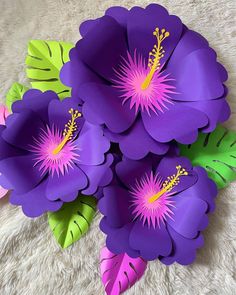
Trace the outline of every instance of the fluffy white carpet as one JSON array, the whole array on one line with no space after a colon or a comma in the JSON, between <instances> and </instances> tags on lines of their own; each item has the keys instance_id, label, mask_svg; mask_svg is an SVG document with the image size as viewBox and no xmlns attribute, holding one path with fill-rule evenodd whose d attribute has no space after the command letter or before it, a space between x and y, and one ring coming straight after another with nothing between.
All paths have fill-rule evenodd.
<instances>
[{"instance_id":1,"label":"fluffy white carpet","mask_svg":"<svg viewBox=\"0 0 236 295\"><path fill-rule=\"evenodd\" d=\"M100 295L104 293L99 274L99 252L104 243L104 236L99 231L98 226L101 215L97 215L90 231L83 239L70 248L62 251L54 239L47 224L46 216L33 220L28 219L22 214L21 209L8 205L8 199L0 201L0 295ZM78 27L82 20L101 16L110 5L122 5L128 7L136 5L144 6L151 2L144 0L81 0L0 0L0 93L3 101L6 92L14 80L26 84L24 60L26 55L28 39L49 39L71 41L75 42L79 37ZM236 204L236 182L228 188L220 192L217 201L217 208L210 218L210 225L204 233L205 245L198 253L196 261L193 265L186 267L175 265L166 268L157 261L150 263L143 279L125 294L143 294L148 295L165 294L202 294L214 294L227 295L236 294L235 252ZM224 63L229 72L229 77L228 85L230 89L229 99L233 115L227 126L236 131L236 0L164 0L158 2L168 8L171 13L179 15L189 27L200 32L207 38L218 53L219 60Z\"/></svg>"}]
</instances>

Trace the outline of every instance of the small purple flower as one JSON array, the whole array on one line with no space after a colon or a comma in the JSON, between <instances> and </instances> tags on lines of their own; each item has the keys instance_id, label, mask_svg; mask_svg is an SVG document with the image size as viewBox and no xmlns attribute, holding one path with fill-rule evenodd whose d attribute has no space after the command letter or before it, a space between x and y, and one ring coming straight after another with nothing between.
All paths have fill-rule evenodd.
<instances>
[{"instance_id":1,"label":"small purple flower","mask_svg":"<svg viewBox=\"0 0 236 295\"><path fill-rule=\"evenodd\" d=\"M57 95L52 90L43 93L38 90L28 90L22 100L15 102L12 107L13 113L6 120L6 126L0 125L0 184L5 188L13 190L10 197L10 203L22 206L23 212L30 217L36 217L47 211L58 211L63 203L72 201L78 196L78 192L87 195L93 195L99 190L101 186L106 185L111 181L112 175L110 168L113 158L110 154L106 155L110 145L109 141L104 137L102 127L90 124L84 120L81 109L76 100L70 98L60 101Z\"/></svg>"},{"instance_id":2,"label":"small purple flower","mask_svg":"<svg viewBox=\"0 0 236 295\"><path fill-rule=\"evenodd\" d=\"M209 179L205 170L200 167L193 167L188 159L169 155L156 162L150 157L137 161L132 160L125 158L116 165L114 173L115 177L112 184L104 188L104 195L99 201L99 210L104 216L100 224L101 230L107 235L106 244L109 250L116 254L125 253L134 258L141 256L143 259L148 260L160 259L164 264L170 264L176 261L183 265L192 263L195 258L197 249L203 245L203 239L201 231L205 229L208 224L208 219L207 214L215 209L214 200L217 194L217 189L215 183Z\"/></svg>"},{"instance_id":3,"label":"small purple flower","mask_svg":"<svg viewBox=\"0 0 236 295\"><path fill-rule=\"evenodd\" d=\"M156 4L151 4L144 9L139 7L134 7L130 10L120 7L113 7L108 9L103 17L82 23L80 30L82 38L70 52L70 61L63 66L61 73L61 78L66 85L71 86L73 95L83 100L83 114L88 121L94 124L105 124L106 135L111 140L118 143L125 156L132 159L141 159L150 152L161 155L165 154L168 150L169 142L173 140L183 144L190 144L196 140L199 129L203 132L212 132L218 123L228 119L230 111L226 98L227 90L223 83L227 80L227 73L223 66L217 62L214 50L210 48L208 43L202 36L186 27L178 17L168 14L166 9Z\"/></svg>"}]
</instances>

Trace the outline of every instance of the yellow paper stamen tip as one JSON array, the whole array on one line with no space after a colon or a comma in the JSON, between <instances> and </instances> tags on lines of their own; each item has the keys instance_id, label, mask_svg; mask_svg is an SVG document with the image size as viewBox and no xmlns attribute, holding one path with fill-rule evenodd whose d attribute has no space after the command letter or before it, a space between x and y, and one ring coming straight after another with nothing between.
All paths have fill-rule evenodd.
<instances>
[{"instance_id":1,"label":"yellow paper stamen tip","mask_svg":"<svg viewBox=\"0 0 236 295\"><path fill-rule=\"evenodd\" d=\"M161 30L161 35L159 28L156 28L153 34L157 39L157 44L155 44L153 49L152 50L149 54L149 62L148 66L150 67L150 70L144 81L141 86L142 91L143 90L146 90L149 86L155 73L160 67L160 59L164 57L164 53L163 46L161 46L162 42L168 37L170 36L170 33L168 32L164 29Z\"/></svg>"},{"instance_id":2,"label":"yellow paper stamen tip","mask_svg":"<svg viewBox=\"0 0 236 295\"><path fill-rule=\"evenodd\" d=\"M63 134L64 138L62 140L58 145L52 152L53 155L55 155L59 153L63 148L68 141L72 139L73 135L73 134L77 129L76 119L80 117L81 117L81 113L77 110L74 111L72 108L69 110L69 114L71 114L71 119L65 124L65 128L63 132Z\"/></svg>"},{"instance_id":3,"label":"yellow paper stamen tip","mask_svg":"<svg viewBox=\"0 0 236 295\"><path fill-rule=\"evenodd\" d=\"M165 180L162 186L162 188L159 192L155 194L151 197L148 200L149 203L152 203L159 199L163 194L171 191L175 186L179 184L180 180L180 177L189 175L188 174L188 172L184 169L186 168L182 168L181 165L177 165L179 166L176 166L177 171L176 174L167 177L167 180Z\"/></svg>"}]
</instances>

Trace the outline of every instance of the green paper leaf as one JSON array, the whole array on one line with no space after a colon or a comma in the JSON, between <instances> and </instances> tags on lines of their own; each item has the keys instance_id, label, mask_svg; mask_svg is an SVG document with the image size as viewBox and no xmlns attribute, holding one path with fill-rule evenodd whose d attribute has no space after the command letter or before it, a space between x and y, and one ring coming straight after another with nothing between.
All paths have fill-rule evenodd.
<instances>
[{"instance_id":1,"label":"green paper leaf","mask_svg":"<svg viewBox=\"0 0 236 295\"><path fill-rule=\"evenodd\" d=\"M72 43L59 42L55 41L31 40L28 45L28 55L26 59L26 64L28 67L26 71L27 75L31 82L32 87L44 91L51 90L57 93L61 100L70 96L70 88L64 85L60 80L59 74L62 67L69 59L69 52L73 45Z\"/></svg>"},{"instance_id":2,"label":"green paper leaf","mask_svg":"<svg viewBox=\"0 0 236 295\"><path fill-rule=\"evenodd\" d=\"M13 83L11 87L7 93L6 96L6 105L9 111L11 111L11 107L14 102L18 100L22 99L22 98L24 94L29 88L19 83L15 82L16 83Z\"/></svg>"},{"instance_id":3,"label":"green paper leaf","mask_svg":"<svg viewBox=\"0 0 236 295\"><path fill-rule=\"evenodd\" d=\"M218 126L212 133L206 134L201 133L195 143L191 145L180 145L181 155L188 157L192 162L193 166L200 166L204 167L207 171L210 178L214 180L218 187L219 188L223 188L236 179L236 132L228 130L221 126Z\"/></svg>"},{"instance_id":4,"label":"green paper leaf","mask_svg":"<svg viewBox=\"0 0 236 295\"><path fill-rule=\"evenodd\" d=\"M75 242L79 240L88 230L90 226L92 220L96 211L96 199L90 196L79 195L75 201L69 203L65 203L59 211L55 212L49 212L48 217L49 225L56 239L62 248L66 248L71 245Z\"/></svg>"}]
</instances>

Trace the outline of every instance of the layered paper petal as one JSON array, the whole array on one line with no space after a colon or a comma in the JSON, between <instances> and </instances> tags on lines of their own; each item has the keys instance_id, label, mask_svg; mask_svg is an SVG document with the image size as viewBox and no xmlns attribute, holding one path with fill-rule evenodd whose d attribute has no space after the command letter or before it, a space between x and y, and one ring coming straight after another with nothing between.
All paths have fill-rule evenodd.
<instances>
[{"instance_id":1,"label":"layered paper petal","mask_svg":"<svg viewBox=\"0 0 236 295\"><path fill-rule=\"evenodd\" d=\"M184 144L188 144L194 142L197 138L198 135L197 130L204 127L208 124L208 119L206 115L202 112L193 108L184 105L174 104L171 108L163 113L156 116L153 113L150 117L146 112L142 114L144 125L148 133L156 140L160 142L168 142L175 139L179 139L180 143ZM182 136L183 140L180 140Z\"/></svg>"},{"instance_id":2,"label":"layered paper petal","mask_svg":"<svg viewBox=\"0 0 236 295\"><path fill-rule=\"evenodd\" d=\"M22 209L25 215L29 217L37 217L48 211L56 211L60 209L63 203L62 201L57 200L52 202L46 198L46 194L47 180L44 180L43 182L31 190L23 194L19 194L14 191L10 194L10 203L14 205L18 205L22 206Z\"/></svg>"},{"instance_id":3,"label":"layered paper petal","mask_svg":"<svg viewBox=\"0 0 236 295\"><path fill-rule=\"evenodd\" d=\"M111 141L119 143L120 150L126 157L130 159L137 160L144 158L149 152L156 154L161 155L165 154L169 149L169 145L157 142L147 133L140 118L138 118L128 131L127 131L122 134L118 134L109 132L109 130L106 130L106 135Z\"/></svg>"},{"instance_id":4,"label":"layered paper petal","mask_svg":"<svg viewBox=\"0 0 236 295\"><path fill-rule=\"evenodd\" d=\"M80 59L87 65L105 79L110 80L114 77L114 72L113 68L117 66L121 60L122 55L125 58L127 49L126 38L125 34L122 28L112 17L108 16L103 16L99 21L99 23L88 32L83 39L78 42L76 46L79 52ZM94 42L94 40L99 40L99 42ZM92 50L88 50L89 47Z\"/></svg>"},{"instance_id":5,"label":"layered paper petal","mask_svg":"<svg viewBox=\"0 0 236 295\"><path fill-rule=\"evenodd\" d=\"M148 58L149 54L153 47L154 43L153 32L157 27L161 29L165 28L170 33L170 37L166 40L165 47L165 55L162 61L165 63L176 46L181 36L183 27L181 20L175 16L170 16L165 8L159 5L155 4L151 4L145 9L138 7L133 7L130 11L128 18L127 25L127 29L129 48L132 54L136 49L143 57Z\"/></svg>"},{"instance_id":6,"label":"layered paper petal","mask_svg":"<svg viewBox=\"0 0 236 295\"><path fill-rule=\"evenodd\" d=\"M122 132L126 130L131 126L135 119L135 110L130 110L128 105L123 105L121 100L118 96L118 90L115 89L106 85L94 83L87 83L80 87L79 91L79 95L88 107L86 115L86 119L91 123L96 123L97 120L94 122L93 117L93 113L96 112L97 116L100 120L99 123L101 124L105 123L111 131L116 132ZM88 109L92 111L88 113Z\"/></svg>"}]
</instances>

